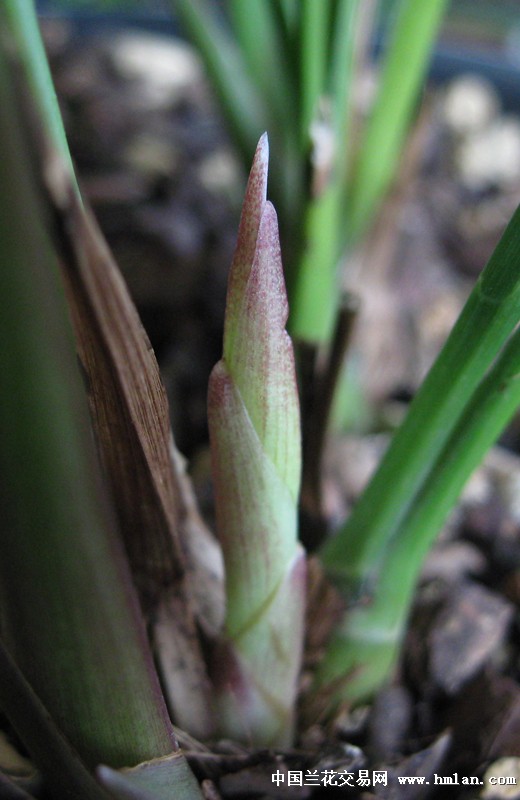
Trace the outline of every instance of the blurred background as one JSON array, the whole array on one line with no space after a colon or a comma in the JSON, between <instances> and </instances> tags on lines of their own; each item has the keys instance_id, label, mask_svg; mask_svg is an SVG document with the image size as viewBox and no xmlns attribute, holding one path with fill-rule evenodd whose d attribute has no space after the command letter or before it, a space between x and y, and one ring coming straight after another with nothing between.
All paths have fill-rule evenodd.
<instances>
[{"instance_id":1,"label":"blurred background","mask_svg":"<svg viewBox=\"0 0 520 800\"><path fill-rule=\"evenodd\" d=\"M197 53L183 39L169 0L39 0L37 4L72 151L82 184L128 282L159 359L170 398L174 430L180 449L190 457L204 447L207 438L205 398L208 374L220 355L225 285L234 244L246 175L234 150ZM358 332L358 347L365 355L360 379L371 411L359 407L350 415L349 425L360 430L393 427L441 346L476 276L483 267L520 198L520 14L517 0L453 0L431 65L430 78L391 201L400 211L379 238L361 294L365 310ZM385 23L395 4L392 0L381 0L373 50L375 62L384 39ZM361 109L369 103L375 80L372 66L358 90Z\"/></svg>"}]
</instances>

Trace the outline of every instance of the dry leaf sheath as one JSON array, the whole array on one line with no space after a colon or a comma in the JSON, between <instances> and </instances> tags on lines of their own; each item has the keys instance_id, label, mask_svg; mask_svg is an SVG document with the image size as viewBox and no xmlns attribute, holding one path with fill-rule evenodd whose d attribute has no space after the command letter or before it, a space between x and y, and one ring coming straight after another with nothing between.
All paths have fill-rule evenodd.
<instances>
[{"instance_id":1,"label":"dry leaf sheath","mask_svg":"<svg viewBox=\"0 0 520 800\"><path fill-rule=\"evenodd\" d=\"M302 648L305 578L305 560L297 539L297 503L301 471L299 411L292 344L285 328L288 308L282 270L276 213L266 198L268 146L266 134L259 141L248 184L228 289L223 358L213 370L209 388L209 420L218 530L223 545L226 570L227 604L225 638L216 651L213 675L217 688L217 709L223 734L259 744L284 744L292 739L294 701Z\"/></svg>"},{"instance_id":2,"label":"dry leaf sheath","mask_svg":"<svg viewBox=\"0 0 520 800\"><path fill-rule=\"evenodd\" d=\"M75 332L79 358L87 383L89 404L96 438L142 607L151 624L154 639L160 639L159 662L171 710L177 723L201 737L209 736L214 728L210 712L208 679L197 636L194 611L180 536L188 519L180 476L172 461L172 439L166 394L155 357L127 289L94 219L84 204L80 203L67 177L66 168L58 162L46 173L58 176L55 182L49 181L50 199L54 201L65 286ZM182 652L182 659L172 656L171 652ZM59 196L61 183L68 189Z\"/></svg>"}]
</instances>

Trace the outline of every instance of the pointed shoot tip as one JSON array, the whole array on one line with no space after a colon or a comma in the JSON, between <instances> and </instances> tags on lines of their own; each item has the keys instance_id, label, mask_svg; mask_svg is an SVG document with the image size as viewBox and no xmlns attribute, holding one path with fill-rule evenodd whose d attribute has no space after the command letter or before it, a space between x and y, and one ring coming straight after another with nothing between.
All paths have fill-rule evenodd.
<instances>
[{"instance_id":1,"label":"pointed shoot tip","mask_svg":"<svg viewBox=\"0 0 520 800\"><path fill-rule=\"evenodd\" d=\"M263 169L267 172L269 157L269 141L267 132L264 132L258 142L253 161L253 166L252 171L255 170L255 165L257 168L261 165Z\"/></svg>"}]
</instances>

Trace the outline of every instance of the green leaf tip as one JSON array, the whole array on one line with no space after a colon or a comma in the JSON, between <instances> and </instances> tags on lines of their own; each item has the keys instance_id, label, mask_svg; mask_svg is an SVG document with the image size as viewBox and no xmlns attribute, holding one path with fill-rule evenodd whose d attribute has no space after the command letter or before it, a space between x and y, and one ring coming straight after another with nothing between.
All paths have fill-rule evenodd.
<instances>
[{"instance_id":1,"label":"green leaf tip","mask_svg":"<svg viewBox=\"0 0 520 800\"><path fill-rule=\"evenodd\" d=\"M248 183L228 289L223 355L210 377L208 409L217 522L225 558L227 602L225 640L216 655L214 675L222 733L264 745L289 743L292 735L293 711L302 647L305 586L305 559L297 541L297 507L301 466L300 423L294 357L291 341L285 329L288 313L276 213L271 203L266 200L268 143L265 133L258 145ZM274 673L273 652L277 654Z\"/></svg>"}]
</instances>

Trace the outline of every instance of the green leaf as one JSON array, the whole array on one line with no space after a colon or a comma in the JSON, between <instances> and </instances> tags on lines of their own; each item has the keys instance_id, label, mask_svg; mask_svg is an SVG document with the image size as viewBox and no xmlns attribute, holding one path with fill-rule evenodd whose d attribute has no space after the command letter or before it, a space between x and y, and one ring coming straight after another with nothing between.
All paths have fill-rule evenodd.
<instances>
[{"instance_id":1,"label":"green leaf","mask_svg":"<svg viewBox=\"0 0 520 800\"><path fill-rule=\"evenodd\" d=\"M274 3L263 0L248 0L247 4L241 0L229 0L228 7L234 33L255 86L263 98L264 105L269 114L269 124L271 135L277 130L277 137L281 142L288 140L289 146L297 146L297 140L294 120L298 112L296 88L293 84L289 52L284 46L284 37L276 13Z\"/></svg>"},{"instance_id":2,"label":"green leaf","mask_svg":"<svg viewBox=\"0 0 520 800\"><path fill-rule=\"evenodd\" d=\"M314 129L311 133L312 144L311 161L312 168L311 187L306 204L297 269L290 285L291 318L289 322L291 334L297 339L308 342L326 343L330 340L338 307L338 271L344 236L345 197L348 174L348 164L352 149L349 138L351 91L355 42L355 25L358 18L359 5L357 0L340 0L331 21L330 42L327 53L329 60L327 75L321 75L323 108L314 118ZM307 21L311 42L315 34L310 15ZM311 0L310 5L314 13L322 8Z\"/></svg>"},{"instance_id":3,"label":"green leaf","mask_svg":"<svg viewBox=\"0 0 520 800\"><path fill-rule=\"evenodd\" d=\"M348 522L323 549L323 562L349 602L349 609L319 671L318 683L334 683L333 696L357 700L370 694L386 678L396 657L413 590L425 553L470 474L501 431L519 403L520 334L511 335L520 318L520 207L515 213L493 255L470 296L446 344L411 405L407 417L394 438L377 471L355 507Z\"/></svg>"},{"instance_id":4,"label":"green leaf","mask_svg":"<svg viewBox=\"0 0 520 800\"><path fill-rule=\"evenodd\" d=\"M516 211L487 266L481 275L443 349L413 401L406 419L395 436L377 471L346 524L324 549L323 558L330 571L349 594L369 582L380 555L398 533L409 508L430 473L431 468L459 421L475 390L519 320L520 292L520 206Z\"/></svg>"},{"instance_id":5,"label":"green leaf","mask_svg":"<svg viewBox=\"0 0 520 800\"><path fill-rule=\"evenodd\" d=\"M0 325L2 380L0 386L2 501L2 554L0 576L3 636L18 665L60 728L89 766L103 760L116 766L132 764L173 751L176 744L159 686L127 567L100 483L100 477L58 273L57 259L49 234L54 221L41 192L42 176L35 170L41 159L29 136L39 129L20 63L0 46L0 138L3 157L0 161L0 295L3 303Z\"/></svg>"},{"instance_id":6,"label":"green leaf","mask_svg":"<svg viewBox=\"0 0 520 800\"><path fill-rule=\"evenodd\" d=\"M399 158L428 64L432 47L448 0L401 0L387 48L377 96L362 137L361 149L358 157L349 200L349 233L351 241L355 241L367 228L380 201L387 190L396 170Z\"/></svg>"},{"instance_id":7,"label":"green leaf","mask_svg":"<svg viewBox=\"0 0 520 800\"><path fill-rule=\"evenodd\" d=\"M173 8L185 30L199 50L215 88L230 127L243 154L250 153L256 142L261 131L265 128L266 110L254 84L248 77L242 54L220 18L215 12L214 5L206 0L172 0Z\"/></svg>"},{"instance_id":8,"label":"green leaf","mask_svg":"<svg viewBox=\"0 0 520 800\"><path fill-rule=\"evenodd\" d=\"M302 145L302 152L306 155L310 145L311 135L311 124L318 115L318 104L325 91L328 51L328 41L331 19L331 3L322 4L311 0L300 0L300 44L301 66L300 93L300 134Z\"/></svg>"},{"instance_id":9,"label":"green leaf","mask_svg":"<svg viewBox=\"0 0 520 800\"><path fill-rule=\"evenodd\" d=\"M78 800L108 800L106 792L99 787L94 778L55 725L50 715L25 679L0 639L0 707L20 737L35 762L47 777L47 784L58 797L67 797L72 791ZM9 797L3 785L0 779L0 792L2 797ZM20 795L12 794L13 800L17 797L29 797L18 789Z\"/></svg>"},{"instance_id":10,"label":"green leaf","mask_svg":"<svg viewBox=\"0 0 520 800\"><path fill-rule=\"evenodd\" d=\"M39 30L38 21L33 0L5 0L3 11L3 21L10 37L24 66L31 87L34 100L47 126L48 132L54 144L68 164L73 175L72 166L64 128L56 95L42 39Z\"/></svg>"},{"instance_id":11,"label":"green leaf","mask_svg":"<svg viewBox=\"0 0 520 800\"><path fill-rule=\"evenodd\" d=\"M362 599L349 609L342 624L335 632L317 676L319 682L325 685L336 682L335 703L346 699L357 702L368 699L390 675L400 648L411 601L423 560L441 526L454 505L464 485L489 448L495 441L520 405L520 331L517 330L501 352L495 364L479 386L448 441L435 462L401 525L399 533L380 556L377 563L377 578Z\"/></svg>"}]
</instances>

